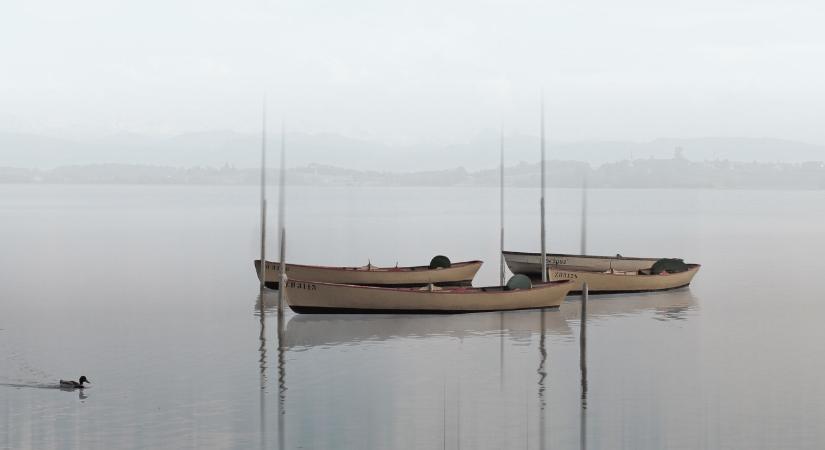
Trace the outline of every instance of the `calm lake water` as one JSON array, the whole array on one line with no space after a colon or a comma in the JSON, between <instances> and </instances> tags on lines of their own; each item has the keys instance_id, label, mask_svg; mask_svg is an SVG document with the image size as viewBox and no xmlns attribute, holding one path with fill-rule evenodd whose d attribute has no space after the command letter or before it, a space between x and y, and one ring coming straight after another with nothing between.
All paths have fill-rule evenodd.
<instances>
[{"instance_id":1,"label":"calm lake water","mask_svg":"<svg viewBox=\"0 0 825 450\"><path fill-rule=\"evenodd\" d=\"M666 190L594 190L589 193L589 253L679 257L704 265L691 288L656 294L593 296L588 305L586 353L580 350L580 299L572 296L557 310L436 316L275 315L276 291L264 294L265 315L261 318L258 285L251 263L258 253L258 196L252 187L37 186L2 185L0 197L0 448L303 448L307 449L466 448L589 448L593 449L730 448L821 448L825 447L824 303L818 289L825 249L825 192ZM288 261L334 265L419 265L441 252L454 260L483 259L476 285L496 284L498 265L498 191L484 188L290 188L287 194ZM507 190L506 247L515 251L539 250L538 190ZM580 191L549 190L549 248L576 253L579 245ZM83 392L56 389L57 379L87 376L93 385ZM276 236L276 191L271 190L270 235ZM275 256L277 246L273 238L267 251Z\"/></svg>"}]
</instances>

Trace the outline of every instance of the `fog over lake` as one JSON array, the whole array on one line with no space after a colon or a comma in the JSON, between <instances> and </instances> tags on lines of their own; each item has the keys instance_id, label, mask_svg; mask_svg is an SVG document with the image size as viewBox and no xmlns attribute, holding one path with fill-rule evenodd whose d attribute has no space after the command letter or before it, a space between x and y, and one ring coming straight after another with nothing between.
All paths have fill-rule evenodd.
<instances>
[{"instance_id":1,"label":"fog over lake","mask_svg":"<svg viewBox=\"0 0 825 450\"><path fill-rule=\"evenodd\" d=\"M413 2L302 0L107 1L3 0L0 11L0 449L223 448L336 449L756 449L825 449L824 305L816 288L825 247L825 32L822 0L645 0L570 2L527 0L420 0ZM586 220L586 254L676 258L701 266L690 286L652 293L568 296L558 309L438 315L278 313L278 291L261 288L252 262L261 255L261 178L267 178L267 260L278 260L279 219L286 225L286 262L306 265L403 267L427 265L436 254L454 261L483 260L473 286L499 286L500 183L504 184L504 249L538 253L541 247L540 188L546 181L548 251L580 254L583 216ZM660 261L654 266L624 272L634 281L685 284L659 270L686 266L678 261ZM495 288L478 295L536 297L548 291ZM83 389L59 388L83 375L91 382ZM618 276L611 258L608 273L586 273L601 279ZM362 302L340 294L326 305Z\"/></svg>"}]
</instances>

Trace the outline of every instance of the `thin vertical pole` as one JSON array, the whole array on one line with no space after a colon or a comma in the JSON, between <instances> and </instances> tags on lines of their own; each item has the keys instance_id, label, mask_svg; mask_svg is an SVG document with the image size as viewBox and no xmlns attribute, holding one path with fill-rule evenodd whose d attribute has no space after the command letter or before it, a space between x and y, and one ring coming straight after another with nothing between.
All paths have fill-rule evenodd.
<instances>
[{"instance_id":1,"label":"thin vertical pole","mask_svg":"<svg viewBox=\"0 0 825 450\"><path fill-rule=\"evenodd\" d=\"M588 385L587 380L586 349L587 304L589 295L589 285L585 282L582 286L581 292L580 331L580 366L581 388L580 423L580 449L586 449L586 422L587 394ZM587 251L587 242L586 238L587 232L587 174L585 173L582 190L582 210L581 233L581 254L585 255Z\"/></svg>"},{"instance_id":2,"label":"thin vertical pole","mask_svg":"<svg viewBox=\"0 0 825 450\"><path fill-rule=\"evenodd\" d=\"M260 286L261 290L265 287L266 277L265 243L266 241L266 199L265 195L266 179L266 96L264 95L262 106L262 130L261 153L261 173L260 186L261 190L260 194L261 202L261 250L259 274L260 280Z\"/></svg>"},{"instance_id":3,"label":"thin vertical pole","mask_svg":"<svg viewBox=\"0 0 825 450\"><path fill-rule=\"evenodd\" d=\"M285 273L286 269L285 258L285 228L281 228L280 241L281 242L280 249L280 268L279 279L278 302L278 312L279 316L283 314L284 308L283 294L287 282Z\"/></svg>"},{"instance_id":4,"label":"thin vertical pole","mask_svg":"<svg viewBox=\"0 0 825 450\"><path fill-rule=\"evenodd\" d=\"M580 426L580 449L586 449L586 426L587 422L586 415L588 391L586 351L586 314L588 295L588 285L585 283L582 288L581 311L580 340L580 373L581 381Z\"/></svg>"},{"instance_id":5,"label":"thin vertical pole","mask_svg":"<svg viewBox=\"0 0 825 450\"><path fill-rule=\"evenodd\" d=\"M285 243L285 153L286 149L285 144L285 121L282 121L281 134L281 147L280 164L279 187L279 233L280 237L279 246L279 282L278 311L279 315L283 313L284 306L283 303L283 294L286 282Z\"/></svg>"},{"instance_id":6,"label":"thin vertical pole","mask_svg":"<svg viewBox=\"0 0 825 450\"><path fill-rule=\"evenodd\" d=\"M503 127L502 127L500 139L500 252L499 256L500 262L500 281L499 285L503 286L505 282L505 264L503 252L504 250L504 144Z\"/></svg>"},{"instance_id":7,"label":"thin vertical pole","mask_svg":"<svg viewBox=\"0 0 825 450\"><path fill-rule=\"evenodd\" d=\"M580 235L581 239L580 249L581 251L581 255L586 255L586 248L587 240L586 236L587 232L587 188L588 190L587 181L587 174L585 174L583 182L582 189L581 229Z\"/></svg>"},{"instance_id":8,"label":"thin vertical pole","mask_svg":"<svg viewBox=\"0 0 825 450\"><path fill-rule=\"evenodd\" d=\"M546 252L546 239L545 216L545 129L544 106L544 99L543 92L542 90L541 99L541 133L540 137L541 141L541 198L540 202L541 218L541 247L542 269L542 282L548 282L548 272Z\"/></svg>"},{"instance_id":9,"label":"thin vertical pole","mask_svg":"<svg viewBox=\"0 0 825 450\"><path fill-rule=\"evenodd\" d=\"M587 233L587 224L586 220L587 216L587 179L585 174L582 190L582 207L581 230L581 246L580 250L582 255L586 255L587 249L587 241L586 237ZM589 286L585 281L582 286L581 309L581 328L580 343L582 348L582 352L584 352L586 336L586 316L587 302L589 294Z\"/></svg>"},{"instance_id":10,"label":"thin vertical pole","mask_svg":"<svg viewBox=\"0 0 825 450\"><path fill-rule=\"evenodd\" d=\"M505 280L505 262L503 253L504 249L504 145L503 126L502 124L500 139L500 255L500 286L504 286ZM500 390L503 391L504 385L504 312L500 312Z\"/></svg>"}]
</instances>

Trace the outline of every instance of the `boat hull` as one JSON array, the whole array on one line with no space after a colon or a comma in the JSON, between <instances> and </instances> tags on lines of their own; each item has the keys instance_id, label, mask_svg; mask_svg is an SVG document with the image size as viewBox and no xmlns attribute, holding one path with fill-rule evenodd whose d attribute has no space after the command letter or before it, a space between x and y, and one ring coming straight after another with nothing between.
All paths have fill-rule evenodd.
<instances>
[{"instance_id":1,"label":"boat hull","mask_svg":"<svg viewBox=\"0 0 825 450\"><path fill-rule=\"evenodd\" d=\"M309 280L328 283L393 287L417 287L432 284L439 286L470 286L473 278L482 265L482 261L452 263L451 267L431 269L426 266L393 268L365 267L333 267L286 264L286 274L288 279ZM265 285L271 288L278 289L280 263L266 261L266 278ZM254 265L260 281L260 260L254 260Z\"/></svg>"},{"instance_id":2,"label":"boat hull","mask_svg":"<svg viewBox=\"0 0 825 450\"><path fill-rule=\"evenodd\" d=\"M701 267L697 264L688 264L688 270L680 273L646 274L640 272L648 269L659 259L655 258L641 258L556 254L547 254L549 280L570 280L574 285L569 294L576 294L581 292L583 284L587 282L589 293L596 294L649 292L670 290L688 286ZM513 273L522 273L534 279L541 279L541 255L537 253L503 252L507 265Z\"/></svg>"},{"instance_id":3,"label":"boat hull","mask_svg":"<svg viewBox=\"0 0 825 450\"><path fill-rule=\"evenodd\" d=\"M506 290L500 287L480 288L393 288L326 283L289 279L286 284L286 301L292 310L298 313L438 313L447 314L559 307L573 284L566 281L556 281L535 285L532 289L516 290Z\"/></svg>"},{"instance_id":4,"label":"boat hull","mask_svg":"<svg viewBox=\"0 0 825 450\"><path fill-rule=\"evenodd\" d=\"M683 272L675 273L654 274L624 273L616 271L612 273L570 269L562 266L550 266L549 273L551 280L570 280L573 284L570 294L580 293L585 282L587 283L589 293L600 294L649 292L670 290L688 286L700 268L699 264L688 264L689 269Z\"/></svg>"}]
</instances>

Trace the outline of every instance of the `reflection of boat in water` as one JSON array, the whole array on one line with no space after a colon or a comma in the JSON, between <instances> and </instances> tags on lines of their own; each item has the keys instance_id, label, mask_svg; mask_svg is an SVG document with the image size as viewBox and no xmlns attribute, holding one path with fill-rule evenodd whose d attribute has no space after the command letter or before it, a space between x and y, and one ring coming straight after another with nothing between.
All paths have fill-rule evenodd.
<instances>
[{"instance_id":1,"label":"reflection of boat in water","mask_svg":"<svg viewBox=\"0 0 825 450\"><path fill-rule=\"evenodd\" d=\"M453 315L382 315L374 314L340 315L332 314L294 315L288 321L285 333L285 343L288 348L296 349L323 346L349 345L365 342L379 342L400 339L418 339L435 337L464 338L476 336L498 335L502 333L517 341L529 342L532 336L540 332L539 311L508 311ZM565 316L557 310L548 310L543 312L545 319L545 327L548 333L556 335L572 335Z\"/></svg>"},{"instance_id":2,"label":"reflection of boat in water","mask_svg":"<svg viewBox=\"0 0 825 450\"><path fill-rule=\"evenodd\" d=\"M327 283L289 279L285 290L287 302L291 309L299 313L320 313L335 312L362 313L366 312L383 313L459 313L559 307L573 283L565 281L557 281L536 284L522 289L499 286L474 288L470 287L438 287L431 285L420 288L391 288Z\"/></svg>"},{"instance_id":3,"label":"reflection of boat in water","mask_svg":"<svg viewBox=\"0 0 825 450\"><path fill-rule=\"evenodd\" d=\"M590 298L587 303L587 320L593 319L598 320L618 316L628 316L651 312L655 320L687 320L689 311L697 309L697 300L690 290L673 290L654 294L646 293L627 294L613 298L609 296L597 298ZM580 302L569 300L562 305L560 310L565 319L579 321L581 316Z\"/></svg>"},{"instance_id":4,"label":"reflection of boat in water","mask_svg":"<svg viewBox=\"0 0 825 450\"><path fill-rule=\"evenodd\" d=\"M379 342L400 339L419 339L433 337L465 338L503 334L514 340L527 342L542 330L539 318L540 310L478 313L453 315L410 315L352 314L346 315L330 314L294 315L287 321L283 345L291 349L309 348L319 346L351 345L366 342ZM663 292L656 295L647 294L627 295L614 299L609 298L589 299L587 306L587 320L600 320L615 316L631 316L652 312L654 320L686 320L689 312L697 307L697 300L689 290ZM563 303L559 310L544 310L545 329L549 335L572 336L571 323L578 323L580 319L580 304L574 300Z\"/></svg>"},{"instance_id":5,"label":"reflection of boat in water","mask_svg":"<svg viewBox=\"0 0 825 450\"><path fill-rule=\"evenodd\" d=\"M308 280L331 283L396 287L412 287L430 284L445 286L469 286L476 273L482 265L482 261L467 261L454 263L447 262L445 267L422 266L394 267L379 267L369 264L359 267L336 267L290 264L286 264L286 275L289 279ZM278 288L280 272L280 263L267 261L265 274L267 287ZM261 275L260 260L254 260L254 266L259 279Z\"/></svg>"},{"instance_id":6,"label":"reflection of boat in water","mask_svg":"<svg viewBox=\"0 0 825 450\"><path fill-rule=\"evenodd\" d=\"M642 258L615 256L601 256L558 254L547 254L547 264L550 280L571 280L574 284L570 294L580 293L583 283L588 283L589 292L593 294L622 293L663 291L688 286L701 266L696 264L677 263L678 269L667 268L658 270L658 264L665 264L672 260L652 258ZM541 254L505 251L503 255L508 266L513 273L521 273L537 279L541 278L542 267Z\"/></svg>"}]
</instances>

